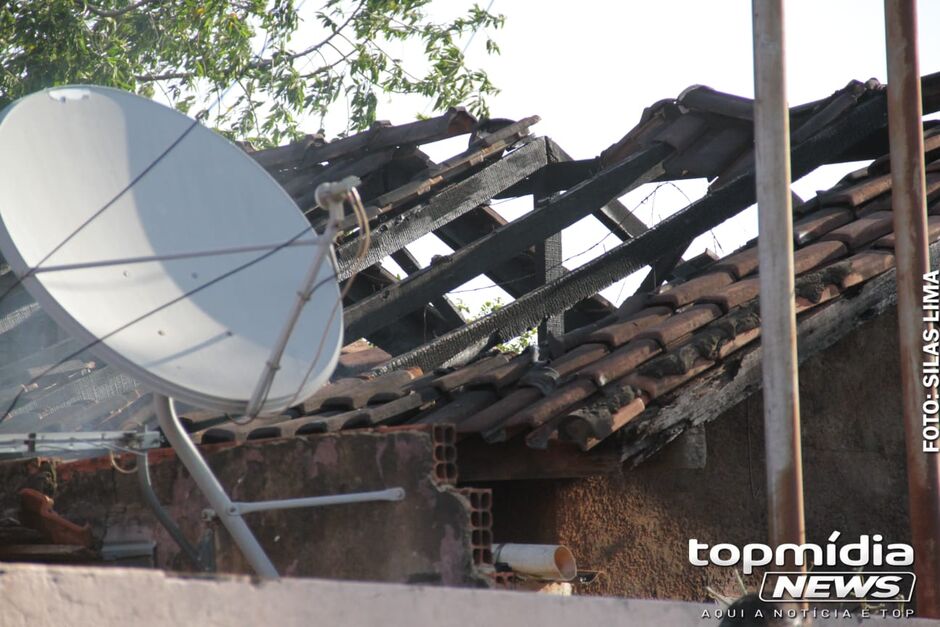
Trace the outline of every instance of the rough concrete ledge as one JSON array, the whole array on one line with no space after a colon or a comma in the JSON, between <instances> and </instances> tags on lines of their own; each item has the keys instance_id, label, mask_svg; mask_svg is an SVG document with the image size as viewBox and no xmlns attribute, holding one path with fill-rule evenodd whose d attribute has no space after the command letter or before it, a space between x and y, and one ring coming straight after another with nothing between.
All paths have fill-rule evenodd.
<instances>
[{"instance_id":1,"label":"rough concrete ledge","mask_svg":"<svg viewBox=\"0 0 940 627\"><path fill-rule=\"evenodd\" d=\"M276 625L284 627L330 624L352 627L379 625L386 627L450 627L485 624L515 624L545 627L581 625L663 626L712 625L718 621L701 619L702 611L713 606L689 603L601 598L558 597L499 591L348 582L308 579L287 579L264 583L245 577L208 578L180 577L152 570L61 567L6 564L0 567L0 624L11 627L135 625L139 627L189 625L208 627L239 625ZM940 625L940 621L871 620L864 624L872 626L923 627ZM858 624L850 621L816 621L815 625Z\"/></svg>"}]
</instances>

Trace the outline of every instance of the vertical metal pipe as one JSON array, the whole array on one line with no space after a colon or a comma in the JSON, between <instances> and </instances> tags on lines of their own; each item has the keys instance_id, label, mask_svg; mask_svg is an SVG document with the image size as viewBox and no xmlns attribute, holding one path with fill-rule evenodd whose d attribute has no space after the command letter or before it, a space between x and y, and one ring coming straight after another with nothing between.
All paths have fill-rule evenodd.
<instances>
[{"instance_id":1,"label":"vertical metal pipe","mask_svg":"<svg viewBox=\"0 0 940 627\"><path fill-rule=\"evenodd\" d=\"M893 213L897 275L900 370L906 449L912 543L915 554L914 568L917 579L917 614L923 617L940 618L940 455L924 451L923 428L923 403L930 394L936 400L936 387L927 390L922 383L923 315L923 277L929 270L921 91L918 62L916 6L914 0L885 0L886 50L888 77L888 104Z\"/></svg>"},{"instance_id":2,"label":"vertical metal pipe","mask_svg":"<svg viewBox=\"0 0 940 627\"><path fill-rule=\"evenodd\" d=\"M755 84L756 195L759 215L759 265L765 443L767 472L769 541L773 545L788 543L803 544L805 536L803 500L794 296L794 279L789 146L789 123L786 87L783 0L754 0L752 4ZM792 563L787 570L797 570Z\"/></svg>"}]
</instances>

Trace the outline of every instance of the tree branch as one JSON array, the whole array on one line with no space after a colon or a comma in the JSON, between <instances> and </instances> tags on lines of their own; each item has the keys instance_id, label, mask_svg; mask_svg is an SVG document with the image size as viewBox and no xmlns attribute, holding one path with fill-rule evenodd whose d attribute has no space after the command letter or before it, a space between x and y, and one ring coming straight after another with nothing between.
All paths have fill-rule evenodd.
<instances>
[{"instance_id":1,"label":"tree branch","mask_svg":"<svg viewBox=\"0 0 940 627\"><path fill-rule=\"evenodd\" d=\"M86 3L84 5L85 10L97 16L107 18L115 18L135 10L149 4L156 4L164 0L138 0L123 8L110 10Z\"/></svg>"}]
</instances>

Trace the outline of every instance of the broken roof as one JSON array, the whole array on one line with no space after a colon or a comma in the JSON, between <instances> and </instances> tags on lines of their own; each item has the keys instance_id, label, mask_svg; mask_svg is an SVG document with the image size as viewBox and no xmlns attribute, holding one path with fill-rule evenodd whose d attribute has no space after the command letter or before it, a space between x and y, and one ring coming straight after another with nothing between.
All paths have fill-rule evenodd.
<instances>
[{"instance_id":1,"label":"broken roof","mask_svg":"<svg viewBox=\"0 0 940 627\"><path fill-rule=\"evenodd\" d=\"M260 418L243 427L194 410L187 415L197 440L205 443L290 436L383 425L454 423L462 438L460 456L484 461L504 451L526 464L518 476L568 476L643 461L688 426L710 420L759 386L759 322L755 243L719 261L704 256L684 263L680 257L694 237L754 203L751 101L697 86L647 109L636 127L594 159L573 161L554 142L529 132L538 119L477 121L461 110L403 126L378 124L367 132L325 144L319 137L251 154L279 181L318 226L324 218L311 199L317 184L352 174L362 177L361 193L373 223L372 247L359 260L353 220L336 248L340 279L355 277L345 303L346 337L370 340L347 347L333 383L283 416ZM837 186L795 207L796 302L801 334L816 338L800 349L802 359L832 343L866 316L893 304L893 247L883 87L873 81L851 84L826 99L791 109L794 179L826 163L874 158L870 165L846 176ZM25 371L29 388L0 431L70 430L97 411L96 429L125 428L146 418L150 402L132 379L83 358L48 369L75 345L55 340L20 361L0 368L0 383L11 386L4 397L17 393ZM645 182L705 176L712 181L706 196L650 229L615 199ZM622 243L596 259L570 271L561 266L561 251L550 243L561 230L588 215L595 215ZM445 294L483 273L517 300L489 316L467 323ZM17 330L48 323L26 298L4 306L0 341L15 342ZM653 267L639 292L616 309L596 292L645 265ZM543 350L514 355L494 353L492 347L539 323L556 335L543 335ZM406 247L427 232L435 233L455 252L423 269ZM421 144L470 133L468 149L438 165L419 150ZM531 194L535 199L533 211L509 223L489 207L490 200ZM930 211L940 213L940 160L927 167ZM925 78L925 112L940 108L937 75ZM940 135L928 122L925 143L929 162L940 156ZM398 280L377 264L389 255L410 275ZM476 478L497 478L494 465L476 464ZM930 217L932 243L940 237L940 215ZM551 465L577 457L582 462L564 472Z\"/></svg>"}]
</instances>

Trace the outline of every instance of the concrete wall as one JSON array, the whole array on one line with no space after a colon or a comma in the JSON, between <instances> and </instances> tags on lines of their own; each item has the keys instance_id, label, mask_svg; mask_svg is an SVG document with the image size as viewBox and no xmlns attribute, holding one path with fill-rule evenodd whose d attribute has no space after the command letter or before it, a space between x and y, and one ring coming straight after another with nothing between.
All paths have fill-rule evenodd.
<instances>
[{"instance_id":1,"label":"concrete wall","mask_svg":"<svg viewBox=\"0 0 940 627\"><path fill-rule=\"evenodd\" d=\"M488 581L474 568L471 543L470 500L437 479L435 446L431 430L398 430L385 433L362 431L265 442L249 442L236 447L221 445L207 448L206 458L234 500L253 501L376 490L399 486L407 491L404 501L364 503L248 514L246 520L282 575L464 586L486 586ZM142 500L136 476L117 473L105 459L58 464L55 491L55 510L76 523L89 523L99 543L156 542L156 567L185 572L193 568ZM189 540L212 549L219 573L252 572L220 523L204 521L202 514L208 504L172 451L165 450L151 455L152 475L156 495ZM27 463L0 465L0 483L8 487L0 497L1 509L17 511L16 491L23 486L37 487L35 476L29 477ZM133 458L120 461L131 466Z\"/></svg>"},{"instance_id":2,"label":"concrete wall","mask_svg":"<svg viewBox=\"0 0 940 627\"><path fill-rule=\"evenodd\" d=\"M707 587L739 597L741 591L730 568L692 568L687 559L687 539L694 537L708 544L766 542L766 506L761 399L758 394L728 411L707 427L707 464L702 470L677 469L656 458L636 469L623 471L620 475L565 482L523 482L494 487L494 541L562 542L572 549L581 567L603 570L605 574L581 593L647 598L667 598L700 601L708 598ZM909 542L903 435L900 407L895 316L889 314L868 324L803 365L800 372L807 540L823 544L834 529L850 540L862 533L882 533L888 542Z\"/></svg>"},{"instance_id":3,"label":"concrete wall","mask_svg":"<svg viewBox=\"0 0 940 627\"><path fill-rule=\"evenodd\" d=\"M280 627L319 625L406 627L455 627L469 625L538 625L542 627L570 627L574 625L694 627L718 623L701 617L706 609L714 612L715 606L669 602L546 596L526 593L295 579L260 584L241 577L219 580L171 577L156 571L121 569L97 569L8 565L0 573L0 623L6 627L36 627L133 625L140 627L195 625L202 627L228 627L234 625L276 625ZM936 621L873 618L865 622L873 627L928 627L940 624ZM814 626L858 624L854 621L816 620Z\"/></svg>"}]
</instances>

